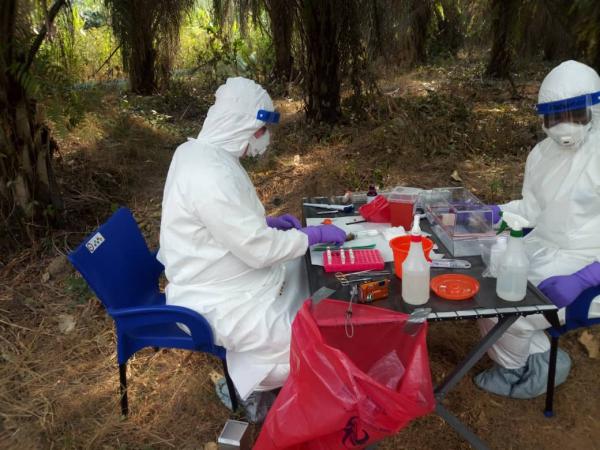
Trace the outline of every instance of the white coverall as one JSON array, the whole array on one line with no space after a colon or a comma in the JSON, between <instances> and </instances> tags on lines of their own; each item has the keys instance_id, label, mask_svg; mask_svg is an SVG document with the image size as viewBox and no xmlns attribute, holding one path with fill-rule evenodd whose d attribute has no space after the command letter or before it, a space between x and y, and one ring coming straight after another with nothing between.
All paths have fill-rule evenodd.
<instances>
[{"instance_id":1,"label":"white coverall","mask_svg":"<svg viewBox=\"0 0 600 450\"><path fill-rule=\"evenodd\" d=\"M502 205L500 209L518 214L536 227L524 239L525 248L530 262L529 280L536 285L551 276L569 275L598 260L600 251L600 104L592 107L592 127L580 148L564 148L548 137L536 145L527 158L521 199ZM545 352L550 349L550 341L544 332L550 325L542 314L521 317L512 325L488 352L489 356L503 368L516 369L524 366L530 354ZM566 61L550 72L541 85L539 93L539 103L546 103L600 91L600 78L593 69L574 61ZM596 297L590 307L590 317L600 317L600 297ZM487 333L495 323L495 319L481 319L479 323L482 333ZM561 323L565 322L565 308L558 310Z\"/></svg>"},{"instance_id":2,"label":"white coverall","mask_svg":"<svg viewBox=\"0 0 600 450\"><path fill-rule=\"evenodd\" d=\"M282 386L289 373L289 355L291 323L303 300L308 297L308 282L302 258L308 247L307 235L295 229L281 231L267 226L263 207L253 185L238 158L244 154L251 136L266 123L256 119L257 110L273 111L273 103L265 90L252 81L241 78L231 78L216 91L216 102L210 109L198 138L189 140L177 148L169 169L163 196L159 259L164 264L168 285L166 289L167 303L189 308L202 314L212 326L216 344L227 348L227 364L232 379L241 398L245 399L255 390L267 390Z\"/></svg>"}]
</instances>

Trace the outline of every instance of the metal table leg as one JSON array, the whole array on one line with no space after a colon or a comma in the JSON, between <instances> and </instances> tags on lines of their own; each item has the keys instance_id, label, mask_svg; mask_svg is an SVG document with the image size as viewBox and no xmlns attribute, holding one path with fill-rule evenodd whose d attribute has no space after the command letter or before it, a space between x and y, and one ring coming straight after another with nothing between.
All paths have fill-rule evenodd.
<instances>
[{"instance_id":1,"label":"metal table leg","mask_svg":"<svg viewBox=\"0 0 600 450\"><path fill-rule=\"evenodd\" d=\"M441 417L453 428L466 440L470 443L473 448L477 450L489 450L486 444L457 418L453 415L452 415L439 401L436 406L436 413Z\"/></svg>"},{"instance_id":2,"label":"metal table leg","mask_svg":"<svg viewBox=\"0 0 600 450\"><path fill-rule=\"evenodd\" d=\"M477 450L483 450L488 448L482 441L457 418L448 411L441 403L445 397L467 373L483 356L487 351L520 316L509 316L499 318L497 323L481 340L476 347L472 349L464 360L435 388L434 392L437 404L436 411L444 420L462 436Z\"/></svg>"},{"instance_id":3,"label":"metal table leg","mask_svg":"<svg viewBox=\"0 0 600 450\"><path fill-rule=\"evenodd\" d=\"M445 396L483 356L492 345L499 339L509 326L513 324L518 318L517 316L500 317L497 323L482 339L478 344L456 368L452 373L447 376L444 380L435 390L436 399L442 400Z\"/></svg>"},{"instance_id":4,"label":"metal table leg","mask_svg":"<svg viewBox=\"0 0 600 450\"><path fill-rule=\"evenodd\" d=\"M546 401L544 413L545 417L553 417L553 405L555 385L555 378L557 357L559 336L551 335L551 347L550 354L548 375L546 395ZM557 309L543 314L554 329L559 330L561 325L559 319Z\"/></svg>"}]
</instances>

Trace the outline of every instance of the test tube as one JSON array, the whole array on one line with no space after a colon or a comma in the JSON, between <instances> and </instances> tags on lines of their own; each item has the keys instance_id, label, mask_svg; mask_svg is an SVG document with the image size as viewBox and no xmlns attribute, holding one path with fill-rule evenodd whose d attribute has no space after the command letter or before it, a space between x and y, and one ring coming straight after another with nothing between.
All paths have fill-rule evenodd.
<instances>
[{"instance_id":1,"label":"test tube","mask_svg":"<svg viewBox=\"0 0 600 450\"><path fill-rule=\"evenodd\" d=\"M348 249L350 250L348 251L349 255L350 263L353 264L355 263L355 258L354 253L352 249Z\"/></svg>"},{"instance_id":2,"label":"test tube","mask_svg":"<svg viewBox=\"0 0 600 450\"><path fill-rule=\"evenodd\" d=\"M327 246L326 253L327 262L330 266L332 263L332 255L331 250L329 246Z\"/></svg>"},{"instance_id":3,"label":"test tube","mask_svg":"<svg viewBox=\"0 0 600 450\"><path fill-rule=\"evenodd\" d=\"M345 252L343 248L340 248L340 255L341 263L344 264L345 264L346 260L345 256Z\"/></svg>"}]
</instances>

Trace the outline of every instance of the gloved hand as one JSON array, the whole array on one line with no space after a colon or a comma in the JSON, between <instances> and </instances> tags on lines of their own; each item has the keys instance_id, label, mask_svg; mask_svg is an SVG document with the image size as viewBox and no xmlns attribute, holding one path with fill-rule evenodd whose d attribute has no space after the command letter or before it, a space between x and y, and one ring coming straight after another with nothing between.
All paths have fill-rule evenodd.
<instances>
[{"instance_id":1,"label":"gloved hand","mask_svg":"<svg viewBox=\"0 0 600 450\"><path fill-rule=\"evenodd\" d=\"M301 224L299 220L294 216L290 214L285 214L280 216L267 216L266 219L267 225L272 228L275 228L281 230L287 230L292 228L299 229L301 228Z\"/></svg>"},{"instance_id":2,"label":"gloved hand","mask_svg":"<svg viewBox=\"0 0 600 450\"><path fill-rule=\"evenodd\" d=\"M303 232L308 235L309 245L313 245L319 243L331 243L340 246L346 241L346 232L340 228L334 225L320 225L316 226L310 226L299 229Z\"/></svg>"},{"instance_id":3,"label":"gloved hand","mask_svg":"<svg viewBox=\"0 0 600 450\"><path fill-rule=\"evenodd\" d=\"M499 222L501 217L500 212L501 214L501 208L497 205L489 204L491 205L485 205L492 209L492 223L495 224Z\"/></svg>"},{"instance_id":4,"label":"gloved hand","mask_svg":"<svg viewBox=\"0 0 600 450\"><path fill-rule=\"evenodd\" d=\"M557 307L562 308L569 305L586 289L600 285L600 262L595 262L570 275L558 276L551 277L541 282L538 287Z\"/></svg>"},{"instance_id":5,"label":"gloved hand","mask_svg":"<svg viewBox=\"0 0 600 450\"><path fill-rule=\"evenodd\" d=\"M473 225L469 222L474 218L466 214L457 214L459 210L451 210L451 212L456 213L456 223L459 225ZM501 210L499 206L495 205L484 205L491 209L491 216L492 224L498 223L501 217L500 214ZM485 221L486 222L490 220L490 212L484 213ZM464 204L465 208L459 208L462 210L468 210L470 205ZM478 232L475 229L474 232ZM478 216L475 216L476 219Z\"/></svg>"}]
</instances>

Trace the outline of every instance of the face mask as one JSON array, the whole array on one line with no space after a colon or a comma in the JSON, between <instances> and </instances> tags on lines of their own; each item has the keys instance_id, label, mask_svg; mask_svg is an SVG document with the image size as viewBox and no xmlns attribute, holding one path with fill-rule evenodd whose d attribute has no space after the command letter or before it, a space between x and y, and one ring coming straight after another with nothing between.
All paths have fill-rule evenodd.
<instances>
[{"instance_id":1,"label":"face mask","mask_svg":"<svg viewBox=\"0 0 600 450\"><path fill-rule=\"evenodd\" d=\"M591 128L591 123L584 125L564 122L549 128L544 128L544 130L549 137L562 147L569 148L578 148L583 142L587 134Z\"/></svg>"},{"instance_id":2,"label":"face mask","mask_svg":"<svg viewBox=\"0 0 600 450\"><path fill-rule=\"evenodd\" d=\"M263 154L266 150L270 142L270 135L267 129L260 138L256 138L253 134L249 140L248 153L246 153L250 156L259 156Z\"/></svg>"}]
</instances>

